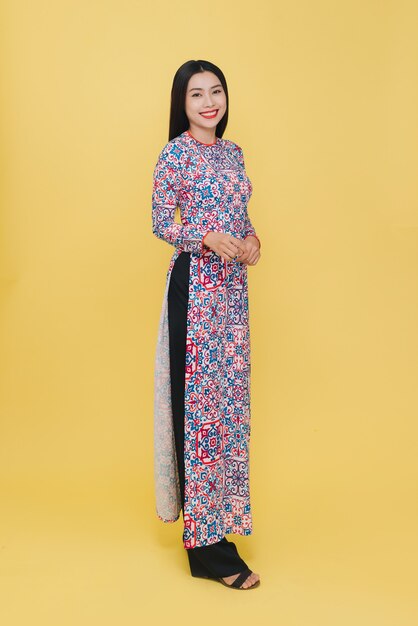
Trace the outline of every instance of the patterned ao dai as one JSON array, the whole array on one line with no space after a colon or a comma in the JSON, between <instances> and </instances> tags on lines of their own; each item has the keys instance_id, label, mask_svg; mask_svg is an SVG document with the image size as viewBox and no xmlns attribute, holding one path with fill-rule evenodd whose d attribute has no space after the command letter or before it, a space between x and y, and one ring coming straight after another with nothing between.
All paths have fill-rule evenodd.
<instances>
[{"instance_id":1,"label":"patterned ao dai","mask_svg":"<svg viewBox=\"0 0 418 626\"><path fill-rule=\"evenodd\" d=\"M185 493L183 542L185 549L207 545L221 540L228 533L251 535L252 525L249 485L250 401L250 346L247 265L238 261L227 262L204 245L204 236L210 231L221 231L242 239L256 234L247 212L247 206L252 193L252 185L245 171L242 149L232 141L217 137L213 144L204 144L193 137L188 130L166 143L160 154L154 171L152 201L152 226L154 234L175 247L168 269L159 326L155 365L154 448L156 503L157 515L163 521L172 522L180 518L181 502L171 407L167 296L171 272L175 261L182 250L190 253L189 300L187 318L184 439ZM174 221L176 207L180 208L181 224Z\"/></svg>"}]
</instances>

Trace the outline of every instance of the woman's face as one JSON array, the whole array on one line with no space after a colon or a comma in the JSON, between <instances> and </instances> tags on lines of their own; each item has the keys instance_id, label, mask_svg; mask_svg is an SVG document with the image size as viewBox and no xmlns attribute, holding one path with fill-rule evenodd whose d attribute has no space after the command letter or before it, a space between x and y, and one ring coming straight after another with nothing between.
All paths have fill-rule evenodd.
<instances>
[{"instance_id":1,"label":"woman's face","mask_svg":"<svg viewBox=\"0 0 418 626\"><path fill-rule=\"evenodd\" d=\"M215 128L226 112L226 95L218 77L213 73L209 71L204 71L192 75L188 83L185 98L185 111L189 121L191 131L196 128L207 130Z\"/></svg>"}]
</instances>

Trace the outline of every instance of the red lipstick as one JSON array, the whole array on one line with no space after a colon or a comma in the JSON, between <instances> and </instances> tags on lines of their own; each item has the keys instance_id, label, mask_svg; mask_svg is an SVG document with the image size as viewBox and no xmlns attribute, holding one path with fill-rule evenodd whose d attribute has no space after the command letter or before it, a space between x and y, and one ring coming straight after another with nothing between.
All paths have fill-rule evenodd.
<instances>
[{"instance_id":1,"label":"red lipstick","mask_svg":"<svg viewBox=\"0 0 418 626\"><path fill-rule=\"evenodd\" d=\"M218 110L215 110L211 111L207 111L199 114L201 115L207 119L211 119L217 116Z\"/></svg>"}]
</instances>

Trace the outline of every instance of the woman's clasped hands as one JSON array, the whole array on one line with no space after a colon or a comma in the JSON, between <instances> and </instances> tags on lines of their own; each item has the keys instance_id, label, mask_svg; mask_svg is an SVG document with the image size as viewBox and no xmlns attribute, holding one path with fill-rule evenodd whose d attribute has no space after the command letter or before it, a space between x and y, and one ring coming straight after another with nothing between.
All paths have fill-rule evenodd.
<instances>
[{"instance_id":1,"label":"woman's clasped hands","mask_svg":"<svg viewBox=\"0 0 418 626\"><path fill-rule=\"evenodd\" d=\"M211 231L204 236L204 244L211 249L222 258L227 261L233 261L235 260L248 265L255 265L258 261L260 257L260 248L258 239L252 235L244 239L240 239L226 233Z\"/></svg>"}]
</instances>

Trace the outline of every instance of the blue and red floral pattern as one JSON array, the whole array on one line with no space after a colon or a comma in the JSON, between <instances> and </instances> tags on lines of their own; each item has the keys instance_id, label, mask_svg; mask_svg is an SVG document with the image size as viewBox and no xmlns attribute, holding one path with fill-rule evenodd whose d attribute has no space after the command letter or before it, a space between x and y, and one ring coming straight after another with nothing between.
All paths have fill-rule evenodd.
<instances>
[{"instance_id":1,"label":"blue and red floral pattern","mask_svg":"<svg viewBox=\"0 0 418 626\"><path fill-rule=\"evenodd\" d=\"M204 244L205 235L211 231L226 232L242 240L251 235L258 238L247 212L247 206L252 193L251 183L245 171L242 149L230 140L219 138L212 144L203 144L186 131L166 144L161 152L154 170L152 202L152 229L154 234L175 247L168 269L159 326L155 364L154 421L156 509L158 517L167 523L179 519L181 506L171 407L167 299L170 277L175 260L182 251L190 252L189 301L187 319L184 450L185 472L185 498L183 543L186 548L208 545L221 540L228 533L251 535L252 525L249 485L250 399L250 346L247 265L238 261L226 262ZM181 224L174 221L176 206L180 209Z\"/></svg>"}]
</instances>

